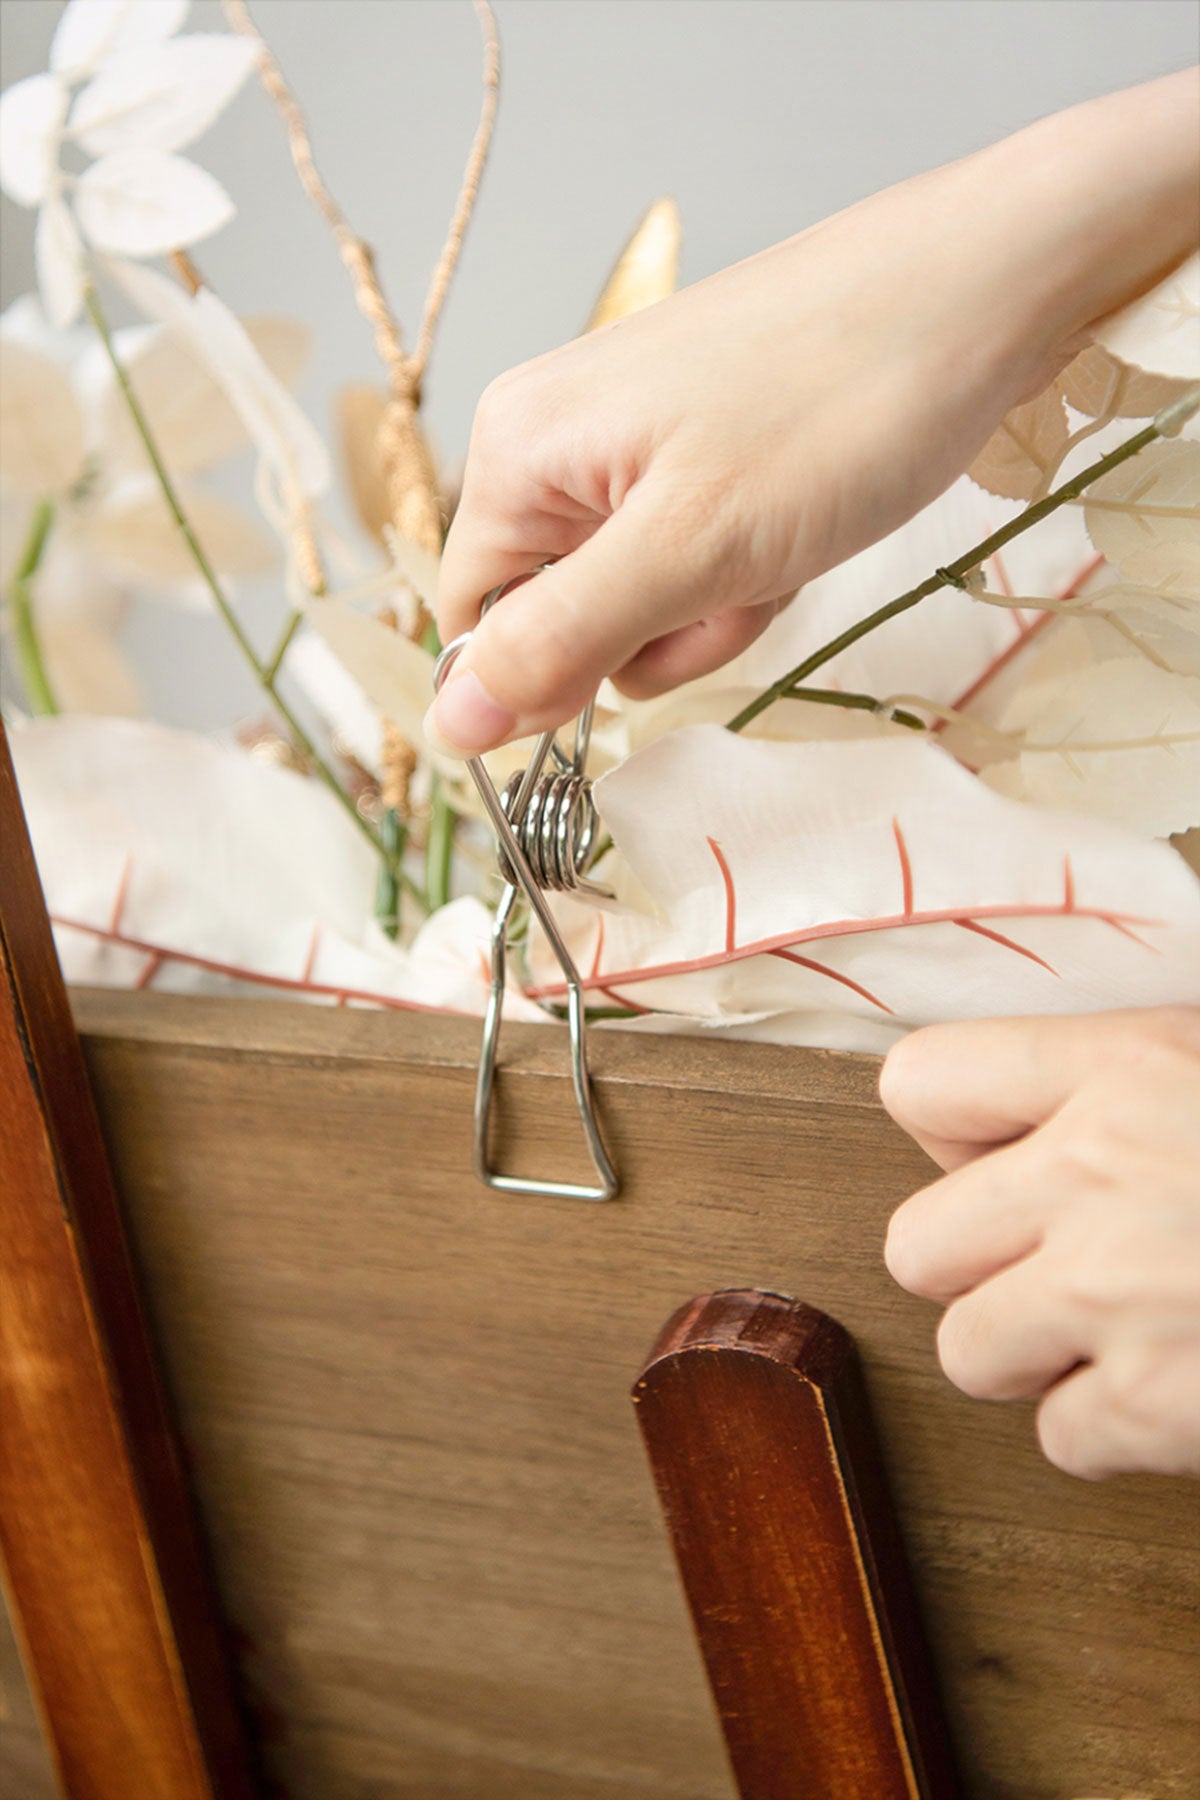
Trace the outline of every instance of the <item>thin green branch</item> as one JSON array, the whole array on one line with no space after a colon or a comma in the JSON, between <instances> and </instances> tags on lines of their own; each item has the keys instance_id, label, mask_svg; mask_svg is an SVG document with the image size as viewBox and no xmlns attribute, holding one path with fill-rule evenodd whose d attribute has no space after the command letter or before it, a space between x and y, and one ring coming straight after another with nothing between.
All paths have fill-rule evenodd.
<instances>
[{"instance_id":1,"label":"thin green branch","mask_svg":"<svg viewBox=\"0 0 1200 1800\"><path fill-rule=\"evenodd\" d=\"M844 650L937 591L948 586L964 587L968 576L1004 546L1068 502L1075 500L1095 481L1128 460L1152 442L1179 429L1186 415L1178 402L1136 434L1033 505L955 561L938 570L919 585L856 622L789 671L730 720L726 728L736 733Z\"/></svg>"},{"instance_id":2,"label":"thin green branch","mask_svg":"<svg viewBox=\"0 0 1200 1800\"><path fill-rule=\"evenodd\" d=\"M262 663L226 596L213 567L184 510L134 389L114 347L113 338L93 287L85 289L85 301L91 320L102 342L124 400L174 522L219 613L261 688L267 693L292 736L318 776L405 891L420 902L420 890L389 851L382 836L361 813L278 690L274 679L282 656L278 651L269 666Z\"/></svg>"},{"instance_id":3,"label":"thin green branch","mask_svg":"<svg viewBox=\"0 0 1200 1800\"><path fill-rule=\"evenodd\" d=\"M447 904L451 897L452 862L458 815L444 798L442 777L435 771L432 778L430 821L426 857L426 890L430 912Z\"/></svg>"},{"instance_id":4,"label":"thin green branch","mask_svg":"<svg viewBox=\"0 0 1200 1800\"><path fill-rule=\"evenodd\" d=\"M304 614L297 609L292 611L286 622L275 649L264 666L262 679L265 685L269 686L274 683L289 648L303 620Z\"/></svg>"},{"instance_id":5,"label":"thin green branch","mask_svg":"<svg viewBox=\"0 0 1200 1800\"><path fill-rule=\"evenodd\" d=\"M59 709L43 656L36 622L32 580L38 569L54 521L54 506L48 499L43 498L37 503L11 584L8 598L11 611L15 653L27 702L32 712L42 716L58 714Z\"/></svg>"}]
</instances>

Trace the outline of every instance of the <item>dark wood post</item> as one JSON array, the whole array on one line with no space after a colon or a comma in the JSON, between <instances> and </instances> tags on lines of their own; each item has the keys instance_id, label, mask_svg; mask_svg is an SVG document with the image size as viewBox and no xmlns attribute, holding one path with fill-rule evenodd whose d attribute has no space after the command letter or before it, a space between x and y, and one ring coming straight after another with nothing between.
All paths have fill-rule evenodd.
<instances>
[{"instance_id":1,"label":"dark wood post","mask_svg":"<svg viewBox=\"0 0 1200 1800\"><path fill-rule=\"evenodd\" d=\"M30 1680L65 1792L76 1800L248 1800L255 1792L203 1554L122 1227L116 1196L19 802L8 746L0 726L0 1558Z\"/></svg>"},{"instance_id":2,"label":"dark wood post","mask_svg":"<svg viewBox=\"0 0 1200 1800\"><path fill-rule=\"evenodd\" d=\"M959 1791L851 1338L833 1319L792 1299L751 1289L701 1296L668 1322L632 1393L742 1800L951 1800Z\"/></svg>"}]
</instances>

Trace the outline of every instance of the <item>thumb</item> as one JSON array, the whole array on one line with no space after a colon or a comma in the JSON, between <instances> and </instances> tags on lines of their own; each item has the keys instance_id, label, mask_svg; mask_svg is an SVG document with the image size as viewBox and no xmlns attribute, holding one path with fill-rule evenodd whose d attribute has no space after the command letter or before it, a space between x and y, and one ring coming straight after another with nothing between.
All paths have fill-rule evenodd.
<instances>
[{"instance_id":1,"label":"thumb","mask_svg":"<svg viewBox=\"0 0 1200 1800\"><path fill-rule=\"evenodd\" d=\"M707 572L695 558L680 553L672 533L662 533L662 517L640 499L623 505L582 545L502 598L479 622L426 717L426 731L435 745L471 756L507 741L555 728L578 713L592 697L602 679L629 662L649 640L688 622L719 603Z\"/></svg>"}]
</instances>

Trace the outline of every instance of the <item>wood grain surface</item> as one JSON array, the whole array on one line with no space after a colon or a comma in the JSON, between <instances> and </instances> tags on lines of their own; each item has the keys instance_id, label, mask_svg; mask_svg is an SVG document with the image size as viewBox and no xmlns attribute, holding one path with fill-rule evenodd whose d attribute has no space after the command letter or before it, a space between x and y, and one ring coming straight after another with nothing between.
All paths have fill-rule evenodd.
<instances>
[{"instance_id":1,"label":"wood grain surface","mask_svg":"<svg viewBox=\"0 0 1200 1800\"><path fill-rule=\"evenodd\" d=\"M757 1288L698 1295L669 1321L631 1392L740 1793L750 1800L958 1800L960 1787L852 1340L835 1320L805 1304Z\"/></svg>"},{"instance_id":2,"label":"wood grain surface","mask_svg":"<svg viewBox=\"0 0 1200 1800\"><path fill-rule=\"evenodd\" d=\"M0 728L0 1220L0 1561L45 1724L46 1745L73 1800L128 1800L132 1770L139 1800L248 1800L251 1792L243 1735L183 1471L135 1282L103 1143L23 821L6 742ZM38 1766L32 1708L13 1702L14 1800Z\"/></svg>"},{"instance_id":3,"label":"wood grain surface","mask_svg":"<svg viewBox=\"0 0 1200 1800\"><path fill-rule=\"evenodd\" d=\"M490 1195L469 1174L477 1026L441 1018L148 995L77 994L86 1055L194 1466L227 1612L239 1630L241 1670L279 1791L297 1800L727 1800L734 1791L627 1394L666 1318L693 1294L727 1286L775 1288L829 1312L853 1334L861 1354L967 1785L973 1800L1072 1800L1081 1795L1189 1800L1199 1791L1196 1488L1163 1479L1075 1483L1038 1457L1028 1408L974 1404L944 1383L933 1356L934 1309L899 1292L880 1261L887 1215L931 1170L879 1109L870 1058L603 1031L593 1052L602 1116L625 1178L624 1198L607 1206ZM544 1173L582 1172L561 1031L507 1029L499 1095L506 1164Z\"/></svg>"}]
</instances>

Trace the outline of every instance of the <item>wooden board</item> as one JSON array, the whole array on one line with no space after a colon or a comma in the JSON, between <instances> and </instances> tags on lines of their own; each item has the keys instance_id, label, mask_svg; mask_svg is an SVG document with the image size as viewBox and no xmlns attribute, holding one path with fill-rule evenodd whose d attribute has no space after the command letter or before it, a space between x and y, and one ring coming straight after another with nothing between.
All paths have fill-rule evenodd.
<instances>
[{"instance_id":1,"label":"wooden board","mask_svg":"<svg viewBox=\"0 0 1200 1800\"><path fill-rule=\"evenodd\" d=\"M885 1219L930 1168L879 1109L870 1058L604 1032L594 1047L599 1095L627 1188L612 1206L492 1196L468 1173L477 1027L448 1019L95 992L75 997L87 1058L192 1461L227 1611L240 1633L242 1674L280 1790L297 1800L668 1800L729 1800L732 1788L627 1395L664 1320L691 1294L729 1285L781 1289L831 1313L855 1335L863 1360L961 1758L975 1800L1071 1800L1086 1795L1188 1800L1199 1790L1196 1488L1155 1478L1084 1485L1049 1469L1033 1446L1030 1409L970 1403L942 1380L933 1355L934 1310L895 1289L880 1261ZM504 1157L541 1173L582 1171L559 1031L525 1027L504 1036Z\"/></svg>"}]
</instances>

